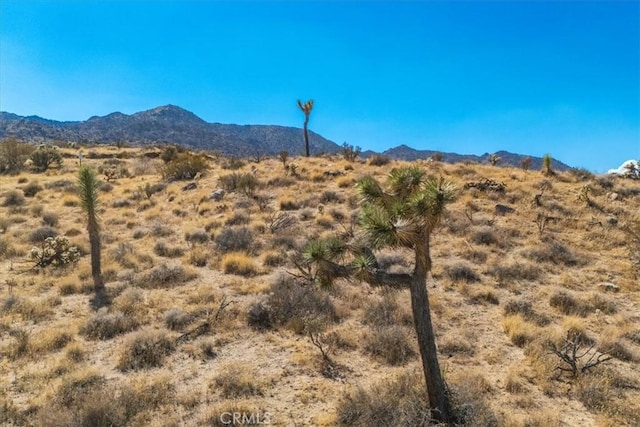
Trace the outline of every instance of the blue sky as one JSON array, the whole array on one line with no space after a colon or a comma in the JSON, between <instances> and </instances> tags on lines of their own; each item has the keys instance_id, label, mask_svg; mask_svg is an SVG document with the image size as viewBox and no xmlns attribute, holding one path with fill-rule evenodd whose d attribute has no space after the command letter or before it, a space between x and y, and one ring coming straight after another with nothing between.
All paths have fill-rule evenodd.
<instances>
[{"instance_id":1,"label":"blue sky","mask_svg":"<svg viewBox=\"0 0 640 427\"><path fill-rule=\"evenodd\" d=\"M402 144L422 149L478 154L503 150L540 156L547 153L571 165L602 172L631 158L640 158L640 2L636 1L469 1L465 2L261 1L222 2L212 1L53 1L1 0L0 5L0 109L22 115L34 114L57 120L81 120L118 111L128 114L166 104L176 104L211 122L301 126L303 119L295 100L315 99L309 128L340 144L345 141L369 149L381 150Z\"/></svg>"}]
</instances>

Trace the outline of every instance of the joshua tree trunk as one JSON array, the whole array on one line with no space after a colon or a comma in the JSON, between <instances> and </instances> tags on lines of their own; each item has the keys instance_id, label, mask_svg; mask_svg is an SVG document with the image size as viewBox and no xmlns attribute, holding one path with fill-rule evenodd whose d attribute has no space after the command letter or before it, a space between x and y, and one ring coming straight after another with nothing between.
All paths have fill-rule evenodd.
<instances>
[{"instance_id":1,"label":"joshua tree trunk","mask_svg":"<svg viewBox=\"0 0 640 427\"><path fill-rule=\"evenodd\" d=\"M305 153L306 157L310 157L310 149L309 142L308 129L309 115L307 114L305 115L304 128L303 126L304 131L305 149Z\"/></svg>"},{"instance_id":2,"label":"joshua tree trunk","mask_svg":"<svg viewBox=\"0 0 640 427\"><path fill-rule=\"evenodd\" d=\"M96 224L92 224L90 223L88 228L91 251L91 266L94 288L96 295L100 295L104 293L104 284L101 272L101 246L99 230Z\"/></svg>"},{"instance_id":3,"label":"joshua tree trunk","mask_svg":"<svg viewBox=\"0 0 640 427\"><path fill-rule=\"evenodd\" d=\"M427 290L427 273L430 269L429 248L428 235L423 242L415 246L415 268L410 288L412 309L413 316L426 384L430 407L434 410L434 416L438 421L448 423L453 420L452 412L445 385L443 380L438 361Z\"/></svg>"}]
</instances>

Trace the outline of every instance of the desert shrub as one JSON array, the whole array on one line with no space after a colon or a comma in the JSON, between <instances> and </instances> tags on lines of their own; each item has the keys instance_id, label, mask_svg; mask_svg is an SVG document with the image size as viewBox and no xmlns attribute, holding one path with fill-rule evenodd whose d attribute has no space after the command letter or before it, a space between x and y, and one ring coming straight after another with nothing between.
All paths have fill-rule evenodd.
<instances>
[{"instance_id":1,"label":"desert shrub","mask_svg":"<svg viewBox=\"0 0 640 427\"><path fill-rule=\"evenodd\" d=\"M238 158L234 156L231 157L226 159L221 163L221 167L224 169L231 170L236 170L240 169L245 166L245 162L241 159Z\"/></svg>"},{"instance_id":2,"label":"desert shrub","mask_svg":"<svg viewBox=\"0 0 640 427\"><path fill-rule=\"evenodd\" d=\"M257 376L251 367L238 364L232 364L226 366L219 375L216 376L210 387L214 389L219 390L222 397L227 399L253 396L263 394L260 385L256 383Z\"/></svg>"},{"instance_id":3,"label":"desert shrub","mask_svg":"<svg viewBox=\"0 0 640 427\"><path fill-rule=\"evenodd\" d=\"M494 245L499 243L498 238L494 230L490 227L483 227L474 232L471 237L472 242L483 245Z\"/></svg>"},{"instance_id":4,"label":"desert shrub","mask_svg":"<svg viewBox=\"0 0 640 427\"><path fill-rule=\"evenodd\" d=\"M480 281L480 277L470 266L465 263L458 262L458 263L451 265L445 266L445 272L450 279L454 282L461 282L472 283Z\"/></svg>"},{"instance_id":5,"label":"desert shrub","mask_svg":"<svg viewBox=\"0 0 640 427\"><path fill-rule=\"evenodd\" d=\"M574 266L581 263L578 257L564 245L556 241L552 241L544 244L541 248L529 250L524 252L524 255L528 258L536 262L540 263L544 262L567 266Z\"/></svg>"},{"instance_id":6,"label":"desert shrub","mask_svg":"<svg viewBox=\"0 0 640 427\"><path fill-rule=\"evenodd\" d=\"M234 228L225 226L217 236L215 237L214 242L216 246L216 249L224 253L229 252L248 251L252 248L253 240L253 235L250 229L246 227Z\"/></svg>"},{"instance_id":7,"label":"desert shrub","mask_svg":"<svg viewBox=\"0 0 640 427\"><path fill-rule=\"evenodd\" d=\"M411 315L408 314L401 311L397 301L395 293L391 292L386 292L380 300L366 307L364 311L363 322L364 324L376 327L389 326L401 324L407 325L411 325L413 321Z\"/></svg>"},{"instance_id":8,"label":"desert shrub","mask_svg":"<svg viewBox=\"0 0 640 427\"><path fill-rule=\"evenodd\" d=\"M263 304L258 302L252 304L247 312L247 322L250 327L257 330L263 330L270 329L272 325L271 319L268 307Z\"/></svg>"},{"instance_id":9,"label":"desert shrub","mask_svg":"<svg viewBox=\"0 0 640 427\"><path fill-rule=\"evenodd\" d=\"M191 280L196 277L196 274L188 271L180 265L169 266L162 264L134 277L133 285L143 288L151 289L160 288L169 288Z\"/></svg>"},{"instance_id":10,"label":"desert shrub","mask_svg":"<svg viewBox=\"0 0 640 427\"><path fill-rule=\"evenodd\" d=\"M48 226L43 226L35 230L30 233L28 239L30 243L39 243L44 242L48 238L54 238L59 235L55 228Z\"/></svg>"},{"instance_id":11,"label":"desert shrub","mask_svg":"<svg viewBox=\"0 0 640 427\"><path fill-rule=\"evenodd\" d=\"M549 303L551 307L555 308L563 314L568 315L576 315L584 317L592 310L592 307L568 293L564 291L556 291L550 296Z\"/></svg>"},{"instance_id":12,"label":"desert shrub","mask_svg":"<svg viewBox=\"0 0 640 427\"><path fill-rule=\"evenodd\" d=\"M139 325L134 317L125 315L120 312L109 313L106 309L101 309L96 314L89 318L79 332L88 339L93 340L107 340L119 335L136 329Z\"/></svg>"},{"instance_id":13,"label":"desert shrub","mask_svg":"<svg viewBox=\"0 0 640 427\"><path fill-rule=\"evenodd\" d=\"M244 276L246 277L253 276L259 273L259 270L252 259L243 253L237 252L232 252L224 255L221 262L222 268L225 274L232 274Z\"/></svg>"},{"instance_id":14,"label":"desert shrub","mask_svg":"<svg viewBox=\"0 0 640 427\"><path fill-rule=\"evenodd\" d=\"M38 183L34 181L28 184L28 185L24 187L23 192L26 197L33 197L39 192L43 190L43 187Z\"/></svg>"},{"instance_id":15,"label":"desert shrub","mask_svg":"<svg viewBox=\"0 0 640 427\"><path fill-rule=\"evenodd\" d=\"M374 385L368 391L358 387L355 391L344 396L340 401L337 408L337 421L339 426L354 426L358 427L381 426L405 426L426 427L431 425L431 411L425 395L422 375L417 375L413 372L407 372L397 377Z\"/></svg>"},{"instance_id":16,"label":"desert shrub","mask_svg":"<svg viewBox=\"0 0 640 427\"><path fill-rule=\"evenodd\" d=\"M246 213L241 211L237 211L230 217L225 221L225 225L228 226L247 225L250 221L250 217Z\"/></svg>"},{"instance_id":17,"label":"desert shrub","mask_svg":"<svg viewBox=\"0 0 640 427\"><path fill-rule=\"evenodd\" d=\"M194 244L196 243L200 243L200 244L208 242L210 237L208 233L203 229L201 230L196 230L189 232L185 233L185 240L190 243Z\"/></svg>"},{"instance_id":18,"label":"desert shrub","mask_svg":"<svg viewBox=\"0 0 640 427\"><path fill-rule=\"evenodd\" d=\"M591 303L595 309L599 310L603 313L608 315L615 314L617 311L616 303L612 300L603 296L598 294L594 294L591 299Z\"/></svg>"},{"instance_id":19,"label":"desert shrub","mask_svg":"<svg viewBox=\"0 0 640 427\"><path fill-rule=\"evenodd\" d=\"M324 191L321 196L320 199L320 203L326 204L329 203L335 202L337 203L341 201L340 197L336 192L332 191Z\"/></svg>"},{"instance_id":20,"label":"desert shrub","mask_svg":"<svg viewBox=\"0 0 640 427\"><path fill-rule=\"evenodd\" d=\"M189 254L189 258L188 260L190 264L199 267L203 267L207 264L210 255L208 250L206 250L200 247L196 247L191 250Z\"/></svg>"},{"instance_id":21,"label":"desert shrub","mask_svg":"<svg viewBox=\"0 0 640 427\"><path fill-rule=\"evenodd\" d=\"M405 329L400 326L384 326L371 329L369 333L367 333L364 344L365 351L372 355L380 358L390 365L395 366L401 365L414 358L416 353L411 344L410 339Z\"/></svg>"},{"instance_id":22,"label":"desert shrub","mask_svg":"<svg viewBox=\"0 0 640 427\"><path fill-rule=\"evenodd\" d=\"M277 251L268 251L263 254L262 259L263 265L269 267L277 267L285 265L288 261L288 256L284 253Z\"/></svg>"},{"instance_id":23,"label":"desert shrub","mask_svg":"<svg viewBox=\"0 0 640 427\"><path fill-rule=\"evenodd\" d=\"M327 293L313 286L302 284L289 276L279 275L270 286L270 293L266 303L269 308L271 318L274 324L280 326L286 326L299 332L303 332L305 322L309 319L332 321L337 321L338 317L333 303Z\"/></svg>"},{"instance_id":24,"label":"desert shrub","mask_svg":"<svg viewBox=\"0 0 640 427\"><path fill-rule=\"evenodd\" d=\"M606 353L612 356L617 359L628 362L634 362L638 360L637 355L628 348L621 341L608 339L599 344L598 350L602 353Z\"/></svg>"},{"instance_id":25,"label":"desert shrub","mask_svg":"<svg viewBox=\"0 0 640 427\"><path fill-rule=\"evenodd\" d=\"M240 192L250 197L254 195L260 184L259 180L251 173L234 173L219 177L219 185L228 192Z\"/></svg>"},{"instance_id":26,"label":"desert shrub","mask_svg":"<svg viewBox=\"0 0 640 427\"><path fill-rule=\"evenodd\" d=\"M193 179L198 173L202 173L208 169L206 158L204 156L186 152L177 154L175 158L165 165L162 170L163 176L166 179L170 181Z\"/></svg>"},{"instance_id":27,"label":"desert shrub","mask_svg":"<svg viewBox=\"0 0 640 427\"><path fill-rule=\"evenodd\" d=\"M164 313L164 322L167 327L171 330L179 330L193 321L193 316L185 311L179 308L173 308Z\"/></svg>"},{"instance_id":28,"label":"desert shrub","mask_svg":"<svg viewBox=\"0 0 640 427\"><path fill-rule=\"evenodd\" d=\"M468 356L473 356L475 353L475 349L473 345L459 337L454 338L448 337L438 344L438 352L444 355L448 355L450 357L455 354L458 354Z\"/></svg>"},{"instance_id":29,"label":"desert shrub","mask_svg":"<svg viewBox=\"0 0 640 427\"><path fill-rule=\"evenodd\" d=\"M487 273L497 278L500 283L505 283L522 280L531 281L537 280L542 274L541 268L535 265L516 263L511 263L513 264L505 265L497 264L492 266L488 269Z\"/></svg>"},{"instance_id":30,"label":"desert shrub","mask_svg":"<svg viewBox=\"0 0 640 427\"><path fill-rule=\"evenodd\" d=\"M518 314L514 315L508 315L503 320L503 325L505 332L509 337L513 344L519 347L523 347L528 343L534 340L536 331L534 326L526 322L524 318L521 315Z\"/></svg>"},{"instance_id":31,"label":"desert shrub","mask_svg":"<svg viewBox=\"0 0 640 427\"><path fill-rule=\"evenodd\" d=\"M521 315L524 320L532 321L541 326L546 325L550 323L550 318L538 313L534 310L531 302L523 298L509 300L505 305L503 311L505 316Z\"/></svg>"},{"instance_id":32,"label":"desert shrub","mask_svg":"<svg viewBox=\"0 0 640 427\"><path fill-rule=\"evenodd\" d=\"M38 410L35 425L55 427L89 427L97 426L124 427L130 425L135 416L144 411L151 411L163 404L170 403L174 398L174 387L163 378L158 381L150 381L145 384L129 385L116 385L109 383L102 377L92 373L83 373L65 381L57 390L53 398Z\"/></svg>"},{"instance_id":33,"label":"desert shrub","mask_svg":"<svg viewBox=\"0 0 640 427\"><path fill-rule=\"evenodd\" d=\"M30 154L30 158L36 170L42 172L47 170L54 162L58 167L63 163L63 159L57 147L53 146L41 146Z\"/></svg>"},{"instance_id":34,"label":"desert shrub","mask_svg":"<svg viewBox=\"0 0 640 427\"><path fill-rule=\"evenodd\" d=\"M163 241L158 241L154 246L154 253L159 256L164 257L173 258L182 256L184 254L184 250L182 248L173 246L169 246Z\"/></svg>"},{"instance_id":35,"label":"desert shrub","mask_svg":"<svg viewBox=\"0 0 640 427\"><path fill-rule=\"evenodd\" d=\"M174 233L173 229L161 223L155 223L151 228L151 234L155 237L166 237L171 235Z\"/></svg>"},{"instance_id":36,"label":"desert shrub","mask_svg":"<svg viewBox=\"0 0 640 427\"><path fill-rule=\"evenodd\" d=\"M379 154L376 154L371 156L368 160L369 165L374 166L383 166L389 164L391 160L388 156L383 155Z\"/></svg>"},{"instance_id":37,"label":"desert shrub","mask_svg":"<svg viewBox=\"0 0 640 427\"><path fill-rule=\"evenodd\" d=\"M490 383L480 374L471 374L467 373L456 380L455 384L452 383L450 392L452 397L452 403L458 423L457 425L472 427L498 427L502 425L499 421L488 402L489 394L492 390Z\"/></svg>"},{"instance_id":38,"label":"desert shrub","mask_svg":"<svg viewBox=\"0 0 640 427\"><path fill-rule=\"evenodd\" d=\"M10 258L18 254L18 253L15 248L9 241L5 239L0 237L0 260L3 259Z\"/></svg>"},{"instance_id":39,"label":"desert shrub","mask_svg":"<svg viewBox=\"0 0 640 427\"><path fill-rule=\"evenodd\" d=\"M47 212L42 215L42 221L45 226L54 227L58 225L59 219L58 215L52 212Z\"/></svg>"},{"instance_id":40,"label":"desert shrub","mask_svg":"<svg viewBox=\"0 0 640 427\"><path fill-rule=\"evenodd\" d=\"M172 353L175 348L175 342L168 336L166 332L147 329L136 333L125 342L117 366L119 370L124 371L146 369L158 367L162 366L165 357Z\"/></svg>"},{"instance_id":41,"label":"desert shrub","mask_svg":"<svg viewBox=\"0 0 640 427\"><path fill-rule=\"evenodd\" d=\"M11 190L5 195L2 206L7 207L15 207L24 205L25 201L24 195L20 192L16 190Z\"/></svg>"},{"instance_id":42,"label":"desert shrub","mask_svg":"<svg viewBox=\"0 0 640 427\"><path fill-rule=\"evenodd\" d=\"M291 198L282 198L279 202L279 206L280 210L287 211L292 210L296 210L300 209L301 206L299 202Z\"/></svg>"},{"instance_id":43,"label":"desert shrub","mask_svg":"<svg viewBox=\"0 0 640 427\"><path fill-rule=\"evenodd\" d=\"M14 173L23 169L25 161L28 159L33 149L31 145L19 142L14 138L8 138L0 143L0 173Z\"/></svg>"}]
</instances>

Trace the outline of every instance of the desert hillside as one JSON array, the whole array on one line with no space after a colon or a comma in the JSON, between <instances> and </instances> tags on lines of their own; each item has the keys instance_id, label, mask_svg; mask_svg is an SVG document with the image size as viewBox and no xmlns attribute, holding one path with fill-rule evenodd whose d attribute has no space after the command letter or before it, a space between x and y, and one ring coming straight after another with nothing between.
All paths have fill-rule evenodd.
<instances>
[{"instance_id":1,"label":"desert hillside","mask_svg":"<svg viewBox=\"0 0 640 427\"><path fill-rule=\"evenodd\" d=\"M57 149L63 160L38 171L31 165L0 176L0 424L20 426L138 426L229 425L233 414L241 414L245 425L348 426L428 425L424 382L407 291L371 286L353 278L336 280L331 287L313 282L314 270L302 254L309 241L336 235L345 245L358 238L360 202L353 185L367 174L383 182L393 168L412 165L456 183L455 196L431 239L432 270L427 284L441 367L461 426L640 426L640 180L592 175L585 171L552 172L472 164L390 160L379 155L371 159L347 159L341 156L238 159L169 149L96 146ZM94 297L86 219L78 195L79 149L100 180L98 212L102 247L102 273L108 294L103 302ZM388 247L375 253L379 265L392 272L412 272L413 253ZM577 361L574 375L563 358Z\"/></svg>"}]
</instances>

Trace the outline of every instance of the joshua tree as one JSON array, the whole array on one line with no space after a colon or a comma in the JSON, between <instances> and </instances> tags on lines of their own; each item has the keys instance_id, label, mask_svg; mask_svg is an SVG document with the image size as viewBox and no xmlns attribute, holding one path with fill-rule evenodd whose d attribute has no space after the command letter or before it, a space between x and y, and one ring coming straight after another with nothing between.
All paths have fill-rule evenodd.
<instances>
[{"instance_id":1,"label":"joshua tree","mask_svg":"<svg viewBox=\"0 0 640 427\"><path fill-rule=\"evenodd\" d=\"M80 168L78 180L78 193L80 198L81 206L87 217L87 227L91 250L91 267L94 286L97 300L104 296L104 284L101 272L101 255L100 228L97 215L98 195L98 183L95 172L89 167L85 165Z\"/></svg>"},{"instance_id":2,"label":"joshua tree","mask_svg":"<svg viewBox=\"0 0 640 427\"><path fill-rule=\"evenodd\" d=\"M362 211L360 221L363 232L364 241L346 244L335 238L311 242L303 251L303 260L307 263L300 269L327 286L338 277L355 277L375 286L386 286L410 290L412 310L429 401L435 420L449 424L454 418L443 378L439 367L426 284L428 273L431 269L430 246L430 237L442 216L446 204L453 199L454 184L445 180L427 179L421 169L414 167L404 167L393 171L389 175L387 192L372 176L362 178L356 185L361 201ZM412 274L390 273L380 269L372 251L384 247L401 247L413 250L415 257L415 268ZM353 252L353 259L348 265L342 265L337 262L345 257L348 249Z\"/></svg>"},{"instance_id":3,"label":"joshua tree","mask_svg":"<svg viewBox=\"0 0 640 427\"><path fill-rule=\"evenodd\" d=\"M305 116L304 129L305 151L306 157L310 157L310 148L309 143L308 128L307 130L308 125L309 117L313 108L314 102L312 99L304 103L298 99L297 103L299 107Z\"/></svg>"},{"instance_id":4,"label":"joshua tree","mask_svg":"<svg viewBox=\"0 0 640 427\"><path fill-rule=\"evenodd\" d=\"M542 173L545 175L552 175L555 173L552 169L552 158L550 154L545 154L542 160L543 164L542 169Z\"/></svg>"},{"instance_id":5,"label":"joshua tree","mask_svg":"<svg viewBox=\"0 0 640 427\"><path fill-rule=\"evenodd\" d=\"M488 159L491 165L494 166L495 166L500 162L501 158L496 154L491 154Z\"/></svg>"}]
</instances>

